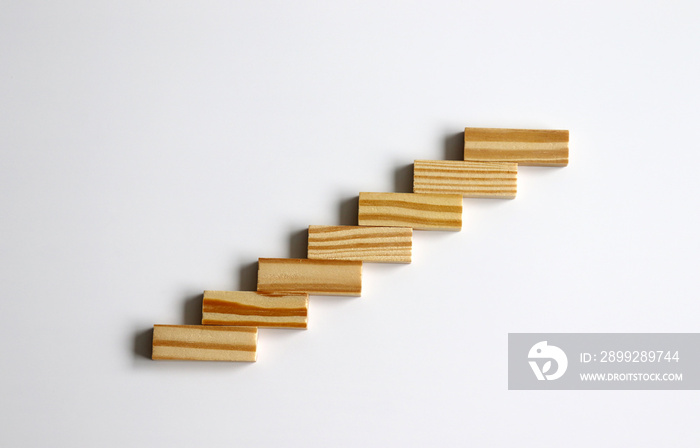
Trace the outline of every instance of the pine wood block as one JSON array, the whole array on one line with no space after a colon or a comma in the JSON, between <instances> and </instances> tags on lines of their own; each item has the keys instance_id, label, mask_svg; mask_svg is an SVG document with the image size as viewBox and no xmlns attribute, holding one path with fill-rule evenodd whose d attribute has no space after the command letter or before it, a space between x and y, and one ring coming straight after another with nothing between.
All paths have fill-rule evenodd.
<instances>
[{"instance_id":1,"label":"pine wood block","mask_svg":"<svg viewBox=\"0 0 700 448\"><path fill-rule=\"evenodd\" d=\"M258 284L257 288L258 292L296 293L305 293L319 295L336 295L359 296L361 292L362 261L333 260L260 258L258 265Z\"/></svg>"},{"instance_id":2,"label":"pine wood block","mask_svg":"<svg viewBox=\"0 0 700 448\"><path fill-rule=\"evenodd\" d=\"M362 192L359 196L359 226L368 226L409 227L414 229L429 230L445 230L460 231L462 223L462 195L458 194L391 193L374 193Z\"/></svg>"},{"instance_id":3,"label":"pine wood block","mask_svg":"<svg viewBox=\"0 0 700 448\"><path fill-rule=\"evenodd\" d=\"M264 293L245 291L204 291L202 325L209 325L250 326L263 327L307 328L308 302L308 294L302 293L295 294L287 293Z\"/></svg>"},{"instance_id":4,"label":"pine wood block","mask_svg":"<svg viewBox=\"0 0 700 448\"><path fill-rule=\"evenodd\" d=\"M513 162L523 165L546 166L564 166L568 165L569 148L568 150L569 130L535 130L513 129L483 128L465 128L464 139L464 159L470 161L490 161Z\"/></svg>"},{"instance_id":5,"label":"pine wood block","mask_svg":"<svg viewBox=\"0 0 700 448\"><path fill-rule=\"evenodd\" d=\"M415 160L414 165L414 178L413 189L415 193L455 193L472 198L501 198L510 199L515 198L517 190L517 164L509 162L484 162Z\"/></svg>"},{"instance_id":6,"label":"pine wood block","mask_svg":"<svg viewBox=\"0 0 700 448\"><path fill-rule=\"evenodd\" d=\"M325 226L313 225L309 227L308 246L308 259L358 260L368 262L411 263L412 235L412 229L403 227L371 227L349 226Z\"/></svg>"},{"instance_id":7,"label":"pine wood block","mask_svg":"<svg viewBox=\"0 0 700 448\"><path fill-rule=\"evenodd\" d=\"M256 361L257 335L257 327L217 326L181 325L154 325L152 360L189 360L212 361Z\"/></svg>"}]
</instances>

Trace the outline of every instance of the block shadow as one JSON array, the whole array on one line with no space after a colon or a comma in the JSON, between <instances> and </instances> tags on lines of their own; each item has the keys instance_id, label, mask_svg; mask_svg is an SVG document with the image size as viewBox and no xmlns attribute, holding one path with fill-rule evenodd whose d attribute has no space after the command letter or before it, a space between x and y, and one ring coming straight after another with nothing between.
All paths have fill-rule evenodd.
<instances>
[{"instance_id":1,"label":"block shadow","mask_svg":"<svg viewBox=\"0 0 700 448\"><path fill-rule=\"evenodd\" d=\"M257 291L258 261L242 264L239 268L239 273L238 290L243 291Z\"/></svg>"},{"instance_id":2,"label":"block shadow","mask_svg":"<svg viewBox=\"0 0 700 448\"><path fill-rule=\"evenodd\" d=\"M308 228L304 228L304 229L293 231L290 236L289 243L289 258L307 258L308 254Z\"/></svg>"},{"instance_id":3,"label":"block shadow","mask_svg":"<svg viewBox=\"0 0 700 448\"><path fill-rule=\"evenodd\" d=\"M395 169L394 174L394 188L395 192L400 193L413 193L413 183L414 167L413 163L401 166Z\"/></svg>"},{"instance_id":4,"label":"block shadow","mask_svg":"<svg viewBox=\"0 0 700 448\"><path fill-rule=\"evenodd\" d=\"M152 355L153 327L146 329L137 331L134 336L133 341L133 351L135 358L140 359L144 358L147 359L151 359Z\"/></svg>"},{"instance_id":5,"label":"block shadow","mask_svg":"<svg viewBox=\"0 0 700 448\"><path fill-rule=\"evenodd\" d=\"M186 298L183 305L184 325L201 325L202 321L202 316L203 294L196 294Z\"/></svg>"},{"instance_id":6,"label":"block shadow","mask_svg":"<svg viewBox=\"0 0 700 448\"><path fill-rule=\"evenodd\" d=\"M344 199L340 202L339 209L339 225L356 226L358 225L359 201L359 196L355 196L350 198Z\"/></svg>"},{"instance_id":7,"label":"block shadow","mask_svg":"<svg viewBox=\"0 0 700 448\"><path fill-rule=\"evenodd\" d=\"M464 131L457 133L451 133L445 136L443 140L444 152L444 158L447 160L464 160Z\"/></svg>"}]
</instances>

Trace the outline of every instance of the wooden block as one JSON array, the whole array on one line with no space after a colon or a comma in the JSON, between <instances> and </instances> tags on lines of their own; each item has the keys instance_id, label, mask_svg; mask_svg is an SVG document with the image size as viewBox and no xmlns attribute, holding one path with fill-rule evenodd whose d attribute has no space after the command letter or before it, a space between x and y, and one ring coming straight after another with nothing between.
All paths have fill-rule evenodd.
<instances>
[{"instance_id":1,"label":"wooden block","mask_svg":"<svg viewBox=\"0 0 700 448\"><path fill-rule=\"evenodd\" d=\"M154 325L152 360L190 360L213 361L256 361L257 333L257 328L252 327L179 325Z\"/></svg>"},{"instance_id":2,"label":"wooden block","mask_svg":"<svg viewBox=\"0 0 700 448\"><path fill-rule=\"evenodd\" d=\"M515 198L517 190L517 164L508 162L484 162L415 160L414 165L414 180L413 189L415 193L457 193L469 198L505 198L510 199Z\"/></svg>"},{"instance_id":3,"label":"wooden block","mask_svg":"<svg viewBox=\"0 0 700 448\"><path fill-rule=\"evenodd\" d=\"M308 248L308 259L315 259L356 260L371 262L411 263L412 229L403 227L371 227L349 226L325 226L313 225L309 227Z\"/></svg>"},{"instance_id":4,"label":"wooden block","mask_svg":"<svg viewBox=\"0 0 700 448\"><path fill-rule=\"evenodd\" d=\"M366 226L410 227L415 229L430 230L445 230L460 231L462 223L462 196L458 194L430 194L408 193L370 193L364 192L359 194L359 225Z\"/></svg>"},{"instance_id":5,"label":"wooden block","mask_svg":"<svg viewBox=\"0 0 700 448\"><path fill-rule=\"evenodd\" d=\"M486 128L465 128L464 139L464 159L470 161L490 161L513 162L523 165L548 166L567 166L569 150L568 151L569 130L533 130Z\"/></svg>"},{"instance_id":6,"label":"wooden block","mask_svg":"<svg viewBox=\"0 0 700 448\"><path fill-rule=\"evenodd\" d=\"M271 293L263 293L244 291L231 292L227 291L204 291L202 325L221 325L266 327L307 328L308 302L308 294L302 293L295 294Z\"/></svg>"},{"instance_id":7,"label":"wooden block","mask_svg":"<svg viewBox=\"0 0 700 448\"><path fill-rule=\"evenodd\" d=\"M288 259L260 258L258 265L258 292L281 292L304 293L320 295L336 295L359 296L361 292L361 281L362 261L332 260Z\"/></svg>"}]
</instances>

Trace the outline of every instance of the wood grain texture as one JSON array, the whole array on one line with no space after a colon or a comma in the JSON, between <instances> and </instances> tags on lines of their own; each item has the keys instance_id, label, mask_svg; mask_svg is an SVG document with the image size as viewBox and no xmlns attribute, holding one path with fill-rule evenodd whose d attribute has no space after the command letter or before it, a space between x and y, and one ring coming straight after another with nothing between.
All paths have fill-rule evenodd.
<instances>
[{"instance_id":1,"label":"wood grain texture","mask_svg":"<svg viewBox=\"0 0 700 448\"><path fill-rule=\"evenodd\" d=\"M257 328L252 327L181 325L154 325L152 360L189 360L212 361L256 361L257 335Z\"/></svg>"},{"instance_id":2,"label":"wood grain texture","mask_svg":"<svg viewBox=\"0 0 700 448\"><path fill-rule=\"evenodd\" d=\"M349 226L323 226L313 225L309 227L308 246L308 259L315 259L356 260L368 262L411 263L412 235L412 229L403 227L371 227Z\"/></svg>"},{"instance_id":3,"label":"wood grain texture","mask_svg":"<svg viewBox=\"0 0 700 448\"><path fill-rule=\"evenodd\" d=\"M460 231L462 223L462 195L456 194L390 193L376 193L362 192L359 196L359 225L368 226L410 227L414 229L429 230L443 230Z\"/></svg>"},{"instance_id":4,"label":"wood grain texture","mask_svg":"<svg viewBox=\"0 0 700 448\"><path fill-rule=\"evenodd\" d=\"M202 325L209 325L250 326L263 327L296 328L306 329L308 312L308 294L302 293L297 294L283 293L263 293L248 291L204 291Z\"/></svg>"},{"instance_id":5,"label":"wood grain texture","mask_svg":"<svg viewBox=\"0 0 700 448\"><path fill-rule=\"evenodd\" d=\"M513 129L483 128L465 128L464 139L464 159L470 161L490 161L513 162L523 165L544 166L568 166L569 147L569 130L535 130Z\"/></svg>"},{"instance_id":6,"label":"wood grain texture","mask_svg":"<svg viewBox=\"0 0 700 448\"><path fill-rule=\"evenodd\" d=\"M415 193L455 193L472 198L501 198L510 199L515 198L517 190L517 164L509 162L483 162L414 160L414 178L413 189Z\"/></svg>"},{"instance_id":7,"label":"wood grain texture","mask_svg":"<svg viewBox=\"0 0 700 448\"><path fill-rule=\"evenodd\" d=\"M260 258L258 265L258 284L257 288L259 292L281 292L304 293L322 295L338 295L357 296L361 295L361 283L362 261L334 260L289 259L271 258Z\"/></svg>"}]
</instances>

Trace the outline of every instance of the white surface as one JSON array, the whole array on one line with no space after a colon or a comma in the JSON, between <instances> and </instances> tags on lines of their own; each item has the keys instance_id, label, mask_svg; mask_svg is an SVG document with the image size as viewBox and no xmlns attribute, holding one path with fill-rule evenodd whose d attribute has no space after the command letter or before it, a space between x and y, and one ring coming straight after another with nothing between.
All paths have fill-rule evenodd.
<instances>
[{"instance_id":1,"label":"white surface","mask_svg":"<svg viewBox=\"0 0 700 448\"><path fill-rule=\"evenodd\" d=\"M699 192L697 126L700 117L699 12L695 2L366 2L63 2L7 2L0 13L0 359L1 445L9 447L376 446L553 446L697 447L698 392L520 392L507 390L507 332L698 332ZM412 266L365 265L363 298L312 297L309 331L261 330L258 362L253 365L153 362L135 353L152 323L182 323L193 319L195 298L203 289L238 289L240 269L261 257L289 256L291 235L311 224L337 224L340 204L360 191L394 191L394 170L414 161L457 154L454 136L465 126L571 129L571 165L565 169L521 168L518 198L512 201L466 200L462 233L416 233Z\"/></svg>"}]
</instances>

